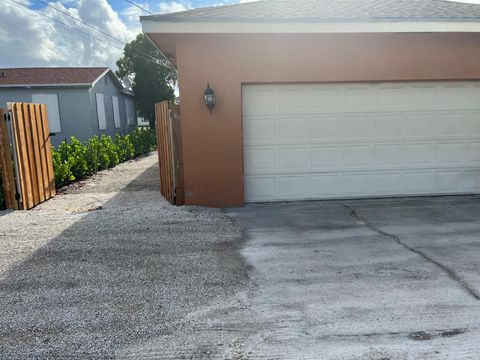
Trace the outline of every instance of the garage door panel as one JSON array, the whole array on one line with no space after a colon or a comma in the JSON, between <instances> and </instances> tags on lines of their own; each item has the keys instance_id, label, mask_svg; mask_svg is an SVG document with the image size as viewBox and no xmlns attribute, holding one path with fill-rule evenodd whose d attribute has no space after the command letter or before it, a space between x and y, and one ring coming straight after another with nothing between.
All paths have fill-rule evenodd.
<instances>
[{"instance_id":1,"label":"garage door panel","mask_svg":"<svg viewBox=\"0 0 480 360\"><path fill-rule=\"evenodd\" d=\"M342 137L342 133L343 117L330 114L329 115L319 116L313 116L311 122L311 139L314 141L319 141L327 139L338 139Z\"/></svg>"},{"instance_id":2,"label":"garage door panel","mask_svg":"<svg viewBox=\"0 0 480 360\"><path fill-rule=\"evenodd\" d=\"M448 194L480 192L480 82L404 82L406 83L286 85L250 85L243 88L245 197L247 202L264 201L403 195Z\"/></svg>"},{"instance_id":3,"label":"garage door panel","mask_svg":"<svg viewBox=\"0 0 480 360\"><path fill-rule=\"evenodd\" d=\"M248 117L245 122L243 128L244 144L262 144L275 142L277 139L277 134L276 119L268 118Z\"/></svg>"},{"instance_id":4,"label":"garage door panel","mask_svg":"<svg viewBox=\"0 0 480 360\"><path fill-rule=\"evenodd\" d=\"M309 191L309 180L307 176L279 176L278 181L278 187L280 198L285 199L292 199L292 200L308 198L310 194Z\"/></svg>"},{"instance_id":5,"label":"garage door panel","mask_svg":"<svg viewBox=\"0 0 480 360\"><path fill-rule=\"evenodd\" d=\"M434 165L435 143L416 143L414 144L409 144L405 146L405 164L408 166L421 166L428 167Z\"/></svg>"},{"instance_id":6,"label":"garage door panel","mask_svg":"<svg viewBox=\"0 0 480 360\"><path fill-rule=\"evenodd\" d=\"M375 115L375 139L398 139L403 137L403 129L404 119L403 114L382 113Z\"/></svg>"},{"instance_id":7,"label":"garage door panel","mask_svg":"<svg viewBox=\"0 0 480 360\"><path fill-rule=\"evenodd\" d=\"M472 112L469 117L468 127L467 136L470 135L470 137L480 137L480 113L478 112Z\"/></svg>"},{"instance_id":8,"label":"garage door panel","mask_svg":"<svg viewBox=\"0 0 480 360\"><path fill-rule=\"evenodd\" d=\"M323 112L337 112L343 109L343 87L338 85L326 84L328 85L317 85L312 87L312 109L314 113Z\"/></svg>"},{"instance_id":9,"label":"garage door panel","mask_svg":"<svg viewBox=\"0 0 480 360\"><path fill-rule=\"evenodd\" d=\"M379 144L374 146L374 158L373 165L374 169L378 169L399 168L403 165L403 158L402 156L404 153L402 144Z\"/></svg>"},{"instance_id":10,"label":"garage door panel","mask_svg":"<svg viewBox=\"0 0 480 360\"><path fill-rule=\"evenodd\" d=\"M312 194L311 194L313 198L330 198L339 197L340 193L340 186L339 175L333 174L316 174L311 177L312 189Z\"/></svg>"},{"instance_id":11,"label":"garage door panel","mask_svg":"<svg viewBox=\"0 0 480 360\"><path fill-rule=\"evenodd\" d=\"M345 169L366 168L370 168L371 166L373 155L372 157L373 150L371 146L367 145L345 145L343 149L343 166Z\"/></svg>"},{"instance_id":12,"label":"garage door panel","mask_svg":"<svg viewBox=\"0 0 480 360\"><path fill-rule=\"evenodd\" d=\"M462 138L465 136L467 128L467 115L466 111L461 113L454 113L440 114L438 118L438 135L441 137L446 136L451 138L456 136Z\"/></svg>"},{"instance_id":13,"label":"garage door panel","mask_svg":"<svg viewBox=\"0 0 480 360\"><path fill-rule=\"evenodd\" d=\"M367 196L372 193L371 188L371 182L369 173L359 173L355 174L343 174L342 179L342 194L348 197Z\"/></svg>"},{"instance_id":14,"label":"garage door panel","mask_svg":"<svg viewBox=\"0 0 480 360\"><path fill-rule=\"evenodd\" d=\"M480 170L475 170L477 171L466 171L464 175L465 177L464 181L465 185L465 191L469 192L470 191L475 192L479 192L480 190Z\"/></svg>"},{"instance_id":15,"label":"garage door panel","mask_svg":"<svg viewBox=\"0 0 480 360\"><path fill-rule=\"evenodd\" d=\"M263 177L247 176L245 179L245 195L246 201L270 201L275 200L276 196L275 189L276 177L271 176L267 177Z\"/></svg>"},{"instance_id":16,"label":"garage door panel","mask_svg":"<svg viewBox=\"0 0 480 360\"><path fill-rule=\"evenodd\" d=\"M370 114L346 114L344 120L344 126L343 137L346 139L370 139L373 134L373 130L374 117Z\"/></svg>"},{"instance_id":17,"label":"garage door panel","mask_svg":"<svg viewBox=\"0 0 480 360\"><path fill-rule=\"evenodd\" d=\"M373 86L369 85L355 84L357 85L346 85L345 87L343 99L343 109L349 111L355 112L362 111L370 111L375 109L375 97L373 96L374 92Z\"/></svg>"},{"instance_id":18,"label":"garage door panel","mask_svg":"<svg viewBox=\"0 0 480 360\"><path fill-rule=\"evenodd\" d=\"M244 152L245 162L245 172L246 174L266 172L275 171L273 170L277 169L276 162L276 155L277 151L276 148L251 148Z\"/></svg>"},{"instance_id":19,"label":"garage door panel","mask_svg":"<svg viewBox=\"0 0 480 360\"><path fill-rule=\"evenodd\" d=\"M376 110L395 110L400 111L405 109L407 105L408 100L406 94L406 87L402 84L387 84L385 85L381 85L376 87L375 95L376 105L377 103Z\"/></svg>"},{"instance_id":20,"label":"garage door panel","mask_svg":"<svg viewBox=\"0 0 480 360\"><path fill-rule=\"evenodd\" d=\"M278 119L279 136L279 140L290 142L306 141L310 138L309 127L310 119L306 117L297 116L299 117L292 117L282 118Z\"/></svg>"},{"instance_id":21,"label":"garage door panel","mask_svg":"<svg viewBox=\"0 0 480 360\"><path fill-rule=\"evenodd\" d=\"M461 165L465 164L466 160L465 151L465 142L453 142L451 143L437 143L436 147L437 165Z\"/></svg>"},{"instance_id":22,"label":"garage door panel","mask_svg":"<svg viewBox=\"0 0 480 360\"><path fill-rule=\"evenodd\" d=\"M471 142L466 144L466 162L472 164L480 164L480 141L474 141L476 142Z\"/></svg>"},{"instance_id":23,"label":"garage door panel","mask_svg":"<svg viewBox=\"0 0 480 360\"><path fill-rule=\"evenodd\" d=\"M334 170L340 168L342 148L338 146L313 146L311 150L311 169L319 171Z\"/></svg>"},{"instance_id":24,"label":"garage door panel","mask_svg":"<svg viewBox=\"0 0 480 360\"><path fill-rule=\"evenodd\" d=\"M413 194L415 195L420 194L424 194L433 193L434 189L434 175L432 171L421 171L417 172L405 173L405 194Z\"/></svg>"},{"instance_id":25,"label":"garage door panel","mask_svg":"<svg viewBox=\"0 0 480 360\"><path fill-rule=\"evenodd\" d=\"M306 147L286 147L282 148L279 148L278 153L279 171L296 171L300 170L304 171L308 169L309 159L309 149Z\"/></svg>"},{"instance_id":26,"label":"garage door panel","mask_svg":"<svg viewBox=\"0 0 480 360\"><path fill-rule=\"evenodd\" d=\"M278 113L278 92L274 86L266 86L262 87L249 87L247 91L242 91L243 103L243 114L246 116L253 115L274 114Z\"/></svg>"},{"instance_id":27,"label":"garage door panel","mask_svg":"<svg viewBox=\"0 0 480 360\"><path fill-rule=\"evenodd\" d=\"M373 179L374 191L375 194L380 196L391 195L398 195L403 193L403 174L396 172L392 172L388 173L377 173L373 175Z\"/></svg>"},{"instance_id":28,"label":"garage door panel","mask_svg":"<svg viewBox=\"0 0 480 360\"><path fill-rule=\"evenodd\" d=\"M426 113L406 113L405 133L406 137L413 139L417 138L436 137L436 125L435 127L436 114Z\"/></svg>"},{"instance_id":29,"label":"garage door panel","mask_svg":"<svg viewBox=\"0 0 480 360\"><path fill-rule=\"evenodd\" d=\"M436 179L435 183L436 185L436 189L438 193L454 193L463 190L463 176L462 171L452 170L454 171L442 171L436 172Z\"/></svg>"},{"instance_id":30,"label":"garage door panel","mask_svg":"<svg viewBox=\"0 0 480 360\"><path fill-rule=\"evenodd\" d=\"M288 112L291 113L309 113L311 110L311 89L308 87L300 87L296 86L294 87L285 87L280 89L279 94L279 102L278 100L279 112L282 113Z\"/></svg>"},{"instance_id":31,"label":"garage door panel","mask_svg":"<svg viewBox=\"0 0 480 360\"><path fill-rule=\"evenodd\" d=\"M438 93L439 98L438 101L439 109L470 109L472 104L471 99L470 86L467 86L463 83L449 83L444 85L440 85Z\"/></svg>"}]
</instances>

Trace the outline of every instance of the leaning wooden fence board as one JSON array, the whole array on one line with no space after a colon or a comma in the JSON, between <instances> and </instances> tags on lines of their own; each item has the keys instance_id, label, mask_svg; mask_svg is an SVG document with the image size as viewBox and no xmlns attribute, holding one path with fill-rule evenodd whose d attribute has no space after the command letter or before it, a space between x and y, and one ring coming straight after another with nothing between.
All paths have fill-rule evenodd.
<instances>
[{"instance_id":1,"label":"leaning wooden fence board","mask_svg":"<svg viewBox=\"0 0 480 360\"><path fill-rule=\"evenodd\" d=\"M42 202L49 199L55 195L54 172L46 106L42 104L22 103L8 103L8 118L9 124L3 124L0 128L0 150L2 154L2 168L7 167L8 185L5 189L8 208L30 209ZM7 153L11 147L12 152ZM16 200L12 202L12 197ZM11 180L15 177L16 181Z\"/></svg>"},{"instance_id":2,"label":"leaning wooden fence board","mask_svg":"<svg viewBox=\"0 0 480 360\"><path fill-rule=\"evenodd\" d=\"M170 203L183 206L184 202L183 173L183 164L181 147L180 118L178 109L173 105L169 105L168 100L155 104L156 124L157 148L159 161L160 177L160 189L162 194Z\"/></svg>"},{"instance_id":3,"label":"leaning wooden fence board","mask_svg":"<svg viewBox=\"0 0 480 360\"><path fill-rule=\"evenodd\" d=\"M8 125L2 109L0 109L0 169L2 174L5 200L6 207L10 209L18 209L18 204L16 198L15 199L16 189L14 174L13 163L8 133Z\"/></svg>"}]
</instances>

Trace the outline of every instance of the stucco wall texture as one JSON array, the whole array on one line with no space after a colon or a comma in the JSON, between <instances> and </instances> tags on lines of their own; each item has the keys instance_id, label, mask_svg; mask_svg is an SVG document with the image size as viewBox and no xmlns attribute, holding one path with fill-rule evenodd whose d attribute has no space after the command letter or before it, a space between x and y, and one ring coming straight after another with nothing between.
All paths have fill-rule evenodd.
<instances>
[{"instance_id":1,"label":"stucco wall texture","mask_svg":"<svg viewBox=\"0 0 480 360\"><path fill-rule=\"evenodd\" d=\"M186 204L220 207L242 206L244 201L243 182L242 113L242 84L283 83L347 82L360 81L480 80L480 34L466 33L383 33L379 34L149 34L160 48L175 55L178 69L181 107L182 136ZM203 102L203 91L209 81L217 96L217 104L211 116Z\"/></svg>"}]
</instances>

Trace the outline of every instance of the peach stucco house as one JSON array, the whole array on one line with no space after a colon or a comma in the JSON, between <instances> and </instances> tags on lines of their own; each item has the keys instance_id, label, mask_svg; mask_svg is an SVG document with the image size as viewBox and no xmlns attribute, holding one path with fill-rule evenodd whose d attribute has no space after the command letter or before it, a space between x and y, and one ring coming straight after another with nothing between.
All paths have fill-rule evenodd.
<instances>
[{"instance_id":1,"label":"peach stucco house","mask_svg":"<svg viewBox=\"0 0 480 360\"><path fill-rule=\"evenodd\" d=\"M266 0L260 1L141 17L143 31L178 69L186 203L220 207L240 206L246 202L281 201L338 198L474 193L480 193L480 6L439 0ZM208 82L215 92L217 101L212 113L205 107L203 94Z\"/></svg>"}]
</instances>

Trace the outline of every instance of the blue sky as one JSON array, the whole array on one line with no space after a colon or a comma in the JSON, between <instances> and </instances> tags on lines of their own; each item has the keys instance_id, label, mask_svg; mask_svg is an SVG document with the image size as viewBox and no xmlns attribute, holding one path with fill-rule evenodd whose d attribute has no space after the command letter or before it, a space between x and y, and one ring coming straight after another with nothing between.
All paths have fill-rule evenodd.
<instances>
[{"instance_id":1,"label":"blue sky","mask_svg":"<svg viewBox=\"0 0 480 360\"><path fill-rule=\"evenodd\" d=\"M122 55L123 44L134 38L142 30L138 17L147 13L124 0L1 0L0 15L0 47L10 50L0 52L0 67L50 66L109 66L114 68L116 60ZM137 4L153 13L165 13L185 10L198 7L237 3L241 0L181 0L169 1L147 0L131 0ZM59 24L58 20L101 39L113 42L108 37L63 14L56 9L61 10L112 35L120 41L113 41L115 46L99 41ZM55 18L58 22L53 21L45 16ZM32 9L40 12L45 15L35 13ZM50 6L44 5L46 1Z\"/></svg>"}]
</instances>

